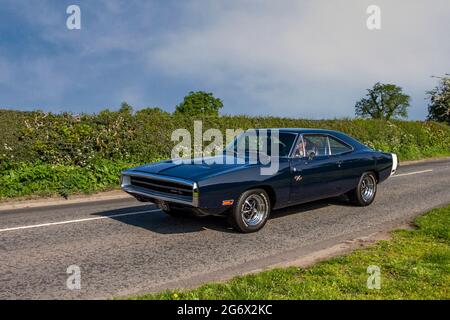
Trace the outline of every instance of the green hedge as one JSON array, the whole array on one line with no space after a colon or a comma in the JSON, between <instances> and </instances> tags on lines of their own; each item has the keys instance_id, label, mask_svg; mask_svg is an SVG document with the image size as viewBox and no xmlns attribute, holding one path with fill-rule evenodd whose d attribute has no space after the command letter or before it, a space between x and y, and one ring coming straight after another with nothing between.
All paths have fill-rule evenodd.
<instances>
[{"instance_id":1,"label":"green hedge","mask_svg":"<svg viewBox=\"0 0 450 320\"><path fill-rule=\"evenodd\" d=\"M15 167L4 171L0 176L0 188L1 198L7 198L31 195L48 196L57 194L66 197L71 194L80 192L87 193L110 189L118 186L119 180L119 172L133 165L120 162L117 163L110 160L100 160L95 163L85 167L62 165L52 165L40 163L18 163Z\"/></svg>"},{"instance_id":2,"label":"green hedge","mask_svg":"<svg viewBox=\"0 0 450 320\"><path fill-rule=\"evenodd\" d=\"M115 111L106 110L96 114L85 114L77 116L68 113L60 114L45 113L39 111L27 112L0 110L0 198L12 197L20 195L57 193L64 194L81 191L88 192L109 188L118 184L118 174L123 167L170 158L171 149L176 144L170 140L173 129L186 128L192 132L195 118L175 115L154 108L141 110L133 114L129 110ZM203 121L203 131L209 128L234 129L289 127L322 128L343 131L375 149L397 153L401 160L407 160L450 155L450 126L433 122L409 121L387 121L354 119L324 120L311 120L269 117L222 116L199 119Z\"/></svg>"}]
</instances>

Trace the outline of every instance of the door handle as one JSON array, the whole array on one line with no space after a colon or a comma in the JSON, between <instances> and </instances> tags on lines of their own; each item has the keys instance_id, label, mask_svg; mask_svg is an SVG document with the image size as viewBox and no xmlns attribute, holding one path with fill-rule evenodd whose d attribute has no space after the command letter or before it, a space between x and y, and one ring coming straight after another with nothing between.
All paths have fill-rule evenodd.
<instances>
[{"instance_id":1,"label":"door handle","mask_svg":"<svg viewBox=\"0 0 450 320\"><path fill-rule=\"evenodd\" d=\"M343 162L343 161L340 160L335 163L338 165L339 169L340 168Z\"/></svg>"}]
</instances>

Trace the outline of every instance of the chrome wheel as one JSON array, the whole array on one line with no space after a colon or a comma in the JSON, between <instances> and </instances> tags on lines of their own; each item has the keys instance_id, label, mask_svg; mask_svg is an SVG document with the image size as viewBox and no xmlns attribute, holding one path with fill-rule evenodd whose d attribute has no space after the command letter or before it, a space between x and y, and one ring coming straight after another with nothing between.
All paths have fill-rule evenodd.
<instances>
[{"instance_id":1,"label":"chrome wheel","mask_svg":"<svg viewBox=\"0 0 450 320\"><path fill-rule=\"evenodd\" d=\"M365 202L369 202L373 197L376 191L376 182L373 176L374 175L368 175L364 176L363 180L361 182L361 186L360 191L361 197Z\"/></svg>"},{"instance_id":2,"label":"chrome wheel","mask_svg":"<svg viewBox=\"0 0 450 320\"><path fill-rule=\"evenodd\" d=\"M241 213L242 219L245 224L250 227L254 227L258 225L265 220L269 212L269 206L267 200L263 194L252 194L248 197L247 197L241 207Z\"/></svg>"}]
</instances>

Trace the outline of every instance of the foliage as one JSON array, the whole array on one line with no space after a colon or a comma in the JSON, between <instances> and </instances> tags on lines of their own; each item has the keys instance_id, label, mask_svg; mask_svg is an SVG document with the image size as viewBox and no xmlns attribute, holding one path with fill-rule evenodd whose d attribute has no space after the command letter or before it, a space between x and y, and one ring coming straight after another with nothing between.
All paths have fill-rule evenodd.
<instances>
[{"instance_id":1,"label":"foliage","mask_svg":"<svg viewBox=\"0 0 450 320\"><path fill-rule=\"evenodd\" d=\"M223 283L206 284L196 289L183 291L175 290L140 296L133 299L232 299L236 300L249 299L259 300L274 299L434 299L450 299L450 205L449 207L434 210L416 220L417 230L402 230L394 232L392 240L382 241L375 245L344 256L325 261L306 269L293 267L285 269L276 269L260 273L242 276ZM380 266L381 284L380 290L368 289L366 285L368 276L366 268L371 265Z\"/></svg>"},{"instance_id":2,"label":"foliage","mask_svg":"<svg viewBox=\"0 0 450 320\"><path fill-rule=\"evenodd\" d=\"M223 102L219 99L214 97L212 93L208 93L201 91L196 92L191 92L184 98L183 102L176 106L175 114L178 114L192 116L219 116L219 111L223 106Z\"/></svg>"},{"instance_id":3,"label":"foliage","mask_svg":"<svg viewBox=\"0 0 450 320\"><path fill-rule=\"evenodd\" d=\"M88 193L105 190L117 187L119 183L120 172L133 164L120 163L116 163L109 160L98 160L85 167L61 165L52 165L40 163L16 163L8 169L3 171L0 176L0 198L6 198L20 196L32 195L49 196L57 194L66 197L70 194L79 192Z\"/></svg>"},{"instance_id":4,"label":"foliage","mask_svg":"<svg viewBox=\"0 0 450 320\"><path fill-rule=\"evenodd\" d=\"M440 81L439 85L432 90L427 92L430 99L430 103L428 107L428 113L429 111L428 119L440 122L445 122L450 125L450 75L445 75L447 76L439 77Z\"/></svg>"},{"instance_id":5,"label":"foliage","mask_svg":"<svg viewBox=\"0 0 450 320\"><path fill-rule=\"evenodd\" d=\"M388 120L398 118L407 118L407 109L410 103L410 97L402 92L402 88L392 84L382 84L378 82L374 85L372 89L367 89L368 93L366 97L357 102L355 106L355 112L357 116L367 118Z\"/></svg>"}]
</instances>

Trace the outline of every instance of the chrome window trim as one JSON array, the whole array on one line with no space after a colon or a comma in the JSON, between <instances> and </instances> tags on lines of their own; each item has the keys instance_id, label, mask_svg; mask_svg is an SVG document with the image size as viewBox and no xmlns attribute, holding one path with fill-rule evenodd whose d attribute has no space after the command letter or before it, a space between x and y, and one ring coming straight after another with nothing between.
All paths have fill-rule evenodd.
<instances>
[{"instance_id":1,"label":"chrome window trim","mask_svg":"<svg viewBox=\"0 0 450 320\"><path fill-rule=\"evenodd\" d=\"M340 155L352 152L356 149L351 145L335 136L331 134L328 134L329 137L333 138L344 145L350 148L350 150L348 151L343 152L335 154L331 154L331 147L330 150L330 156L333 156Z\"/></svg>"},{"instance_id":2,"label":"chrome window trim","mask_svg":"<svg viewBox=\"0 0 450 320\"><path fill-rule=\"evenodd\" d=\"M331 150L330 139L330 135L327 136L327 140L328 152L331 157L332 155Z\"/></svg>"},{"instance_id":3,"label":"chrome window trim","mask_svg":"<svg viewBox=\"0 0 450 320\"><path fill-rule=\"evenodd\" d=\"M327 143L329 148L329 143L328 139L330 135L326 133L303 133L301 134L302 140L303 143L304 141L303 137L306 136L322 136L327 138ZM332 155L330 154L328 155L318 155L321 157L328 157ZM302 157L299 159L309 158L306 156ZM328 147L328 152L331 153L330 151L331 151ZM306 151L307 150L304 150L304 154Z\"/></svg>"},{"instance_id":4,"label":"chrome window trim","mask_svg":"<svg viewBox=\"0 0 450 320\"><path fill-rule=\"evenodd\" d=\"M297 132L297 136L291 149L291 151L289 157L289 158L296 159L301 159L305 157L295 157L293 153L295 151L295 147L296 147L300 139L301 139L303 143L304 142L303 139L303 134L298 134Z\"/></svg>"},{"instance_id":5,"label":"chrome window trim","mask_svg":"<svg viewBox=\"0 0 450 320\"><path fill-rule=\"evenodd\" d=\"M328 157L333 156L335 156L349 153L354 151L355 149L353 146L332 134L326 133L300 133L302 134L298 134L298 135L297 139L296 139L293 147L297 145L299 139L303 139L302 140L303 143L304 141L303 137L306 135L306 136L310 135L317 136L323 136L327 137L328 149L329 155L323 155ZM330 137L336 140L346 146L350 148L350 150L348 151L343 152L335 154L331 154L331 146L329 140ZM300 159L304 158L308 158L306 156L302 157L294 157L292 153L294 152L294 149L291 150L290 158L296 159L296 158Z\"/></svg>"},{"instance_id":6,"label":"chrome window trim","mask_svg":"<svg viewBox=\"0 0 450 320\"><path fill-rule=\"evenodd\" d=\"M293 134L296 136L292 145L289 153L287 157L290 158L294 157L293 156L292 154L294 151L295 147L297 144L299 137L301 137L301 134L292 132L287 132Z\"/></svg>"}]
</instances>

